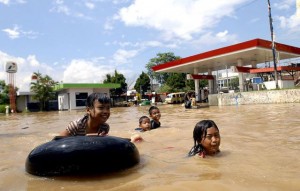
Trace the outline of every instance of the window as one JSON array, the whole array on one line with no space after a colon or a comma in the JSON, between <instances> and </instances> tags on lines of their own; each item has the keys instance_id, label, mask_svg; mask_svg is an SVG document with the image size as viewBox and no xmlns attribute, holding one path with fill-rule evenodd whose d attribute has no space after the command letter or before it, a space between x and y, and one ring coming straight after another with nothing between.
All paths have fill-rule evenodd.
<instances>
[{"instance_id":1,"label":"window","mask_svg":"<svg viewBox=\"0 0 300 191\"><path fill-rule=\"evenodd\" d=\"M88 93L82 93L76 92L75 95L76 95L75 100L76 98L76 107L85 106L86 106L86 100L88 96Z\"/></svg>"}]
</instances>

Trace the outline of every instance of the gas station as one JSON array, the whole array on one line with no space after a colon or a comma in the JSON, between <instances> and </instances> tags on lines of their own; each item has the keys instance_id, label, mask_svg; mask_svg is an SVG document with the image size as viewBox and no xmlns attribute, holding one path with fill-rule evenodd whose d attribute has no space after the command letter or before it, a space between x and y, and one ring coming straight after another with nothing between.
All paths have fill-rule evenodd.
<instances>
[{"instance_id":1,"label":"gas station","mask_svg":"<svg viewBox=\"0 0 300 191\"><path fill-rule=\"evenodd\" d=\"M244 73L248 73L260 75L266 73L271 74L275 72L273 61L272 42L267 40L258 39L251 40L232 45L209 51L169 62L151 67L154 72L185 73L187 74L187 78L195 80L195 91L198 94L195 100L200 101L199 92L199 80L208 80L208 89L211 94L214 94L218 92L217 87L217 76L212 74L221 70L227 70L229 69L233 72L238 72L239 84L240 92L244 92L245 82ZM286 81L283 76L287 75L292 76L293 80L299 76L295 75L296 73L299 75L300 67L300 63L290 63L284 66L279 61L291 59L300 57L300 48L293 46L279 43L275 43L276 48L277 68L279 88L285 88L283 82ZM271 90L276 83L272 77L268 79ZM264 65L263 67L257 65Z\"/></svg>"}]
</instances>

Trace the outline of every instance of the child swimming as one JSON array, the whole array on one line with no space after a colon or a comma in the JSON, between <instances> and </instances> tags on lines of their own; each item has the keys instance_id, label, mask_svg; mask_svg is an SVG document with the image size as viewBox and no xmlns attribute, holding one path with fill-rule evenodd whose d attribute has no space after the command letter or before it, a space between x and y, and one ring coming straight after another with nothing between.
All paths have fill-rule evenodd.
<instances>
[{"instance_id":1,"label":"child swimming","mask_svg":"<svg viewBox=\"0 0 300 191\"><path fill-rule=\"evenodd\" d=\"M219 130L217 126L214 121L210 120L203 120L199 122L198 122L195 127L193 133L194 145L190 151L189 150L188 156L193 156L197 154L201 157L203 158L207 155L213 156L214 155L220 152L219 148L221 140Z\"/></svg>"},{"instance_id":2,"label":"child swimming","mask_svg":"<svg viewBox=\"0 0 300 191\"><path fill-rule=\"evenodd\" d=\"M108 124L105 122L109 119L110 115L110 99L106 96L102 94L97 93L93 93L88 96L88 97L86 101L86 114L81 118L77 120L73 121L70 122L67 127L64 131L59 134L62 136L74 136L79 135L96 134L104 136L104 135L108 134L110 128Z\"/></svg>"},{"instance_id":3,"label":"child swimming","mask_svg":"<svg viewBox=\"0 0 300 191\"><path fill-rule=\"evenodd\" d=\"M161 117L160 110L159 111L158 107L155 106L151 106L149 109L149 114L151 119L152 119L150 123L151 123L151 129L155 129L161 126L161 125L160 121L159 121Z\"/></svg>"},{"instance_id":4,"label":"child swimming","mask_svg":"<svg viewBox=\"0 0 300 191\"><path fill-rule=\"evenodd\" d=\"M142 132L147 131L151 129L150 118L146 116L142 116L141 118L140 116L139 123L139 127L134 130L136 130Z\"/></svg>"},{"instance_id":5,"label":"child swimming","mask_svg":"<svg viewBox=\"0 0 300 191\"><path fill-rule=\"evenodd\" d=\"M60 133L60 136L78 136L93 135L104 136L108 135L109 129L110 131L110 127L106 122L110 116L110 98L105 95L98 93L93 93L88 96L88 97L86 101L86 114L81 118L77 120L73 121L70 122L65 130ZM141 141L142 137L139 135L138 135L131 136L130 141L133 142Z\"/></svg>"}]
</instances>

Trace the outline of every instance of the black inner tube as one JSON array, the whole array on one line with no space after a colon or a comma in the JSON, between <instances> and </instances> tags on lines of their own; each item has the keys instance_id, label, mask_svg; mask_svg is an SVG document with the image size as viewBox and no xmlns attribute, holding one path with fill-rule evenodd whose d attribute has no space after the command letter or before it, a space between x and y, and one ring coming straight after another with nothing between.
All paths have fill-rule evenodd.
<instances>
[{"instance_id":1,"label":"black inner tube","mask_svg":"<svg viewBox=\"0 0 300 191\"><path fill-rule=\"evenodd\" d=\"M140 160L139 153L134 144L127 139L110 136L74 136L70 137L55 137L53 140L38 146L29 153L26 162L26 171L31 174L41 176L49 176L77 174L92 174L116 171L131 167L137 164Z\"/></svg>"}]
</instances>

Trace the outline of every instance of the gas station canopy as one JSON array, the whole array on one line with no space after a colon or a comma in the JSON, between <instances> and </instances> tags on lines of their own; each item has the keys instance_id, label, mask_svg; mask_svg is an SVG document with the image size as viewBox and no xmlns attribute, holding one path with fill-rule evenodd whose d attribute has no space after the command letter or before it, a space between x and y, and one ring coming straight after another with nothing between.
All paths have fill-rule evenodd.
<instances>
[{"instance_id":1,"label":"gas station canopy","mask_svg":"<svg viewBox=\"0 0 300 191\"><path fill-rule=\"evenodd\" d=\"M272 43L273 42L261 39L255 39L251 40L221 48L202 53L166 63L162 64L152 67L153 71L156 72L184 73L194 73L194 68L198 69L199 73L205 73L209 71L213 71L222 70L228 67L237 65L237 60L241 59L244 67L246 65L251 65L254 61L256 65L257 64L268 62L273 62ZM300 48L292 46L279 43L275 43L276 51L280 60L282 60L300 57Z\"/></svg>"}]
</instances>

